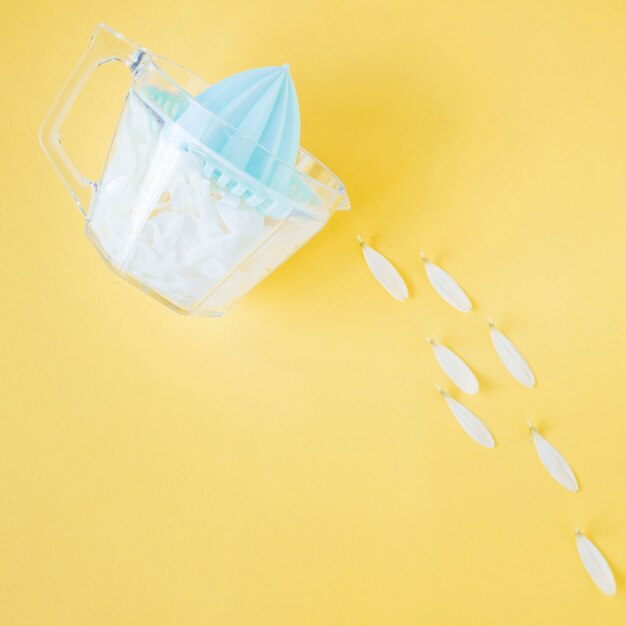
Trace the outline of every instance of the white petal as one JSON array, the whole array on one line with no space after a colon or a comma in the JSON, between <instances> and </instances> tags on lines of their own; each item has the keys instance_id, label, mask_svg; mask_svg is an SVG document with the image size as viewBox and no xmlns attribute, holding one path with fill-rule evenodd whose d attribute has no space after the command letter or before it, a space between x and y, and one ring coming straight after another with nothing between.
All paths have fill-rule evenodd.
<instances>
[{"instance_id":1,"label":"white petal","mask_svg":"<svg viewBox=\"0 0 626 626\"><path fill-rule=\"evenodd\" d=\"M243 204L244 209L237 208L227 205L221 201L216 204L223 222L227 227L231 233L236 233L248 237L261 237L264 233L264 217L256 210Z\"/></svg>"},{"instance_id":2,"label":"white petal","mask_svg":"<svg viewBox=\"0 0 626 626\"><path fill-rule=\"evenodd\" d=\"M381 254L364 243L360 236L358 237L366 262L373 275L387 291L391 296L400 301L405 301L408 297L408 289L406 283L393 265Z\"/></svg>"},{"instance_id":3,"label":"white petal","mask_svg":"<svg viewBox=\"0 0 626 626\"><path fill-rule=\"evenodd\" d=\"M536 382L535 377L527 362L511 341L495 327L492 319L490 317L490 334L492 342L497 353L504 365L514 378L521 384L529 388L535 387Z\"/></svg>"},{"instance_id":4,"label":"white petal","mask_svg":"<svg viewBox=\"0 0 626 626\"><path fill-rule=\"evenodd\" d=\"M584 566L587 572L593 581L600 590L607 595L611 596L616 593L616 582L612 571L606 559L597 547L584 535L577 530L576 533L576 544L579 555Z\"/></svg>"},{"instance_id":5,"label":"white petal","mask_svg":"<svg viewBox=\"0 0 626 626\"><path fill-rule=\"evenodd\" d=\"M461 358L448 348L428 338L427 342L431 344L436 357L443 370L457 387L466 393L472 395L478 393L479 389L479 384L477 379L467 364Z\"/></svg>"},{"instance_id":6,"label":"white petal","mask_svg":"<svg viewBox=\"0 0 626 626\"><path fill-rule=\"evenodd\" d=\"M493 448L495 445L495 441L491 433L485 424L472 412L466 407L437 386L438 390L446 401L452 413L467 434L478 443L487 448Z\"/></svg>"},{"instance_id":7,"label":"white petal","mask_svg":"<svg viewBox=\"0 0 626 626\"><path fill-rule=\"evenodd\" d=\"M153 227L150 233L152 237L152 247L160 254L165 253L175 247L182 233L184 224L184 216L180 214L164 212L145 222Z\"/></svg>"},{"instance_id":8,"label":"white petal","mask_svg":"<svg viewBox=\"0 0 626 626\"><path fill-rule=\"evenodd\" d=\"M462 312L467 312L471 311L472 307L471 301L455 279L440 267L430 262L422 251L420 254L423 260L427 276L432 286L443 299L453 307Z\"/></svg>"},{"instance_id":9,"label":"white petal","mask_svg":"<svg viewBox=\"0 0 626 626\"><path fill-rule=\"evenodd\" d=\"M541 435L529 424L533 442L540 460L550 475L560 484L566 489L571 492L577 492L579 489L576 478L571 468L565 459L552 444Z\"/></svg>"}]
</instances>

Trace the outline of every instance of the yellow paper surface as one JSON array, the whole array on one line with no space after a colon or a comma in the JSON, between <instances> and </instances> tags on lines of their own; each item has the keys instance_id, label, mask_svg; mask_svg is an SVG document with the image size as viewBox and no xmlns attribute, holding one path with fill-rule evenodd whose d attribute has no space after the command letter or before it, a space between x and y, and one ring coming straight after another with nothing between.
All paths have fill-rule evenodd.
<instances>
[{"instance_id":1,"label":"yellow paper surface","mask_svg":"<svg viewBox=\"0 0 626 626\"><path fill-rule=\"evenodd\" d=\"M145 3L24 0L2 6L0 280L3 308L0 329L0 623L4 626L410 626L617 626L626 623L626 333L626 6L619 1L391 2L302 1ZM324 231L220 320L181 318L108 271L83 234L83 219L37 144L37 128L100 20L212 80L252 67L290 62L300 101L303 145L343 178L355 209L335 217ZM98 173L128 78L101 70L67 127L67 143L82 168ZM498 441L495 451L483 450L463 434L434 388L436 382L451 390L423 337L435 337L461 354L480 376L481 394L472 398L453 393L486 421ZM357 233L394 261L409 282L412 298L402 305L392 300L369 275L356 241ZM566 492L545 473L528 441L528 418L567 456L582 486L578 496ZM538 388L528 392L507 375L489 343L487 315L523 350L538 377ZM602 597L582 568L575 549L574 528L579 527L605 552L618 578L617 597ZM428 286L418 254L420 248L457 278L476 303L466 317L447 306Z\"/></svg>"}]
</instances>

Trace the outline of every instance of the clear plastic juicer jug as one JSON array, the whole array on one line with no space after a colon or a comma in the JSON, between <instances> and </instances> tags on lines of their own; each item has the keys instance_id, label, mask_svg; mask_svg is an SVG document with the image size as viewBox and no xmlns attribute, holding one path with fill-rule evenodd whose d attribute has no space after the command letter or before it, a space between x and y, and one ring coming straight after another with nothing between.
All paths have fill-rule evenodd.
<instances>
[{"instance_id":1,"label":"clear plastic juicer jug","mask_svg":"<svg viewBox=\"0 0 626 626\"><path fill-rule=\"evenodd\" d=\"M210 84L183 68L146 50L102 24L93 35L89 48L60 95L40 131L41 144L86 218L86 234L112 269L129 281L183 314L218 316L289 257L321 229L336 210L350 208L342 181L301 147L293 167L203 107L196 98ZM60 129L70 109L90 75L102 64L118 60L130 69L131 83L100 181L91 181L81 173L60 144ZM226 144L231 153L253 155L258 172L249 172L212 147Z\"/></svg>"}]
</instances>

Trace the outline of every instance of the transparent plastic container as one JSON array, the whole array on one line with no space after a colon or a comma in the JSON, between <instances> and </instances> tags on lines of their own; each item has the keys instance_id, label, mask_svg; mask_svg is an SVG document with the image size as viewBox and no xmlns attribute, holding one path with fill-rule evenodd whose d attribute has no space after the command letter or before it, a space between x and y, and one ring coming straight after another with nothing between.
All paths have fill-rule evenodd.
<instances>
[{"instance_id":1,"label":"transparent plastic container","mask_svg":"<svg viewBox=\"0 0 626 626\"><path fill-rule=\"evenodd\" d=\"M102 24L93 34L90 46L58 98L41 129L40 143L86 218L86 234L112 269L163 303L184 314L219 316L319 231L335 211L349 209L349 202L341 180L301 147L293 168L211 113L194 98L210 85L194 74L164 58L158 57ZM122 63L130 69L131 83L100 181L89 181L68 156L60 142L60 129L74 101L90 76L101 65L114 61ZM211 148L217 141L222 144L228 141L229 149L256 155L254 160L264 171L263 178L241 170ZM259 181L271 179L271 186Z\"/></svg>"}]
</instances>

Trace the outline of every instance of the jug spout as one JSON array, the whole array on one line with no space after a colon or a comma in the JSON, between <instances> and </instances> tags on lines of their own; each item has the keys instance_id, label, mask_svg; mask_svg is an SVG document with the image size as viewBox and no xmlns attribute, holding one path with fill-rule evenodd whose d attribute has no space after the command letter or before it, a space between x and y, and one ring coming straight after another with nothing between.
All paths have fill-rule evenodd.
<instances>
[{"instance_id":1,"label":"jug spout","mask_svg":"<svg viewBox=\"0 0 626 626\"><path fill-rule=\"evenodd\" d=\"M344 193L340 198L339 205L336 210L341 211L347 211L351 210L351 206L350 201L348 195L344 191Z\"/></svg>"}]
</instances>

